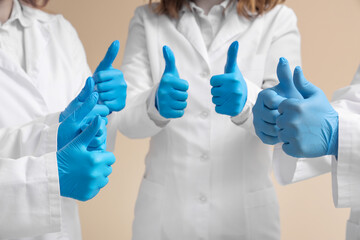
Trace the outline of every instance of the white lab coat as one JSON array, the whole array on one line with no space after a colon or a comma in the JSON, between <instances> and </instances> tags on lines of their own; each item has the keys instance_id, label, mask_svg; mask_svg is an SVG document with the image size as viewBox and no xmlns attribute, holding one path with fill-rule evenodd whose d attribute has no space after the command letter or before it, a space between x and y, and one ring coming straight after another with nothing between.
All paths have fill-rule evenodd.
<instances>
[{"instance_id":1,"label":"white lab coat","mask_svg":"<svg viewBox=\"0 0 360 240\"><path fill-rule=\"evenodd\" d=\"M334 202L336 207L345 208L351 208L351 213L350 218L347 223L347 227L346 240L360 240L360 143L359 139L360 131L360 66L351 84L347 87L340 89L334 93L332 104L333 106L339 114L339 137L338 156L337 160L333 157L332 164L333 196Z\"/></svg>"},{"instance_id":2,"label":"white lab coat","mask_svg":"<svg viewBox=\"0 0 360 240\"><path fill-rule=\"evenodd\" d=\"M276 68L279 57L287 57L292 64L300 64L300 41L296 17L293 11L282 5L280 5L268 13L252 21L239 17L233 7L226 18L225 22L209 48L207 49L193 14L186 10L179 20L169 19L166 15L155 15L148 6L138 7L131 22L122 68L128 87L127 107L119 114L119 129L124 135L134 138L142 138L151 137L150 149L146 158L146 170L141 185L136 205L133 232L133 240L190 239L219 239L223 240L236 239L280 239L280 229L277 197L270 179L272 148L263 144L255 135L250 111L256 100L258 92L277 83ZM239 49L238 64L247 82L248 92L246 110L237 118L216 114L211 99L210 79L212 75L223 73L228 48L234 40L239 41ZM162 52L163 45L168 45L174 52L180 77L190 82L188 104L183 118L159 122L153 120L161 118L153 104L156 90L164 70L164 62Z\"/></svg>"},{"instance_id":3,"label":"white lab coat","mask_svg":"<svg viewBox=\"0 0 360 240\"><path fill-rule=\"evenodd\" d=\"M76 201L68 198L59 198L59 188L56 155L56 134L57 130L56 121L59 114L49 115L63 110L78 93L82 87L87 77L91 75L82 45L73 27L61 15L51 15L35 9L23 6L23 13L28 21L24 31L26 72L16 63L11 60L5 51L0 50L0 77L1 81L0 96L1 108L0 125L2 136L8 138L10 142L6 143L7 139L1 139L0 142L5 144L1 145L0 166L0 239L21 239L26 236L30 239L44 240L53 239L65 239L74 240L81 239L81 232ZM20 129L16 129L17 126L29 123L34 122ZM48 119L51 123L47 124Z\"/></svg>"},{"instance_id":4,"label":"white lab coat","mask_svg":"<svg viewBox=\"0 0 360 240\"><path fill-rule=\"evenodd\" d=\"M333 198L335 206L341 208L351 208L351 214L347 224L346 240L360 240L360 141L358 140L360 133L360 66L350 86L341 89L335 92L332 101L332 105L339 114L339 135L338 158L327 156L316 158L299 159L288 156L281 149L281 144L276 147L274 155L274 161L276 172L275 176L281 184L288 184L300 181L332 171L333 194Z\"/></svg>"}]
</instances>

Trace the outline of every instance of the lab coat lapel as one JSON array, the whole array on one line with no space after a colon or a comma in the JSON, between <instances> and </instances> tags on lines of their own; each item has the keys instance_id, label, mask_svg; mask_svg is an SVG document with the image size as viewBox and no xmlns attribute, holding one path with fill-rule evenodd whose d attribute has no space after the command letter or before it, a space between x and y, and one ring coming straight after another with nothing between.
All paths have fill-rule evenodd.
<instances>
[{"instance_id":1,"label":"lab coat lapel","mask_svg":"<svg viewBox=\"0 0 360 240\"><path fill-rule=\"evenodd\" d=\"M44 54L47 50L48 43L50 38L49 30L45 27L39 24L37 27L33 27L25 28L24 32L25 46L25 57L27 73L32 79L36 79L38 75L41 70L41 62L43 58ZM33 24L37 24L35 21Z\"/></svg>"},{"instance_id":2,"label":"lab coat lapel","mask_svg":"<svg viewBox=\"0 0 360 240\"><path fill-rule=\"evenodd\" d=\"M177 27L178 31L190 42L193 47L201 56L208 65L209 63L208 58L208 54L206 46L202 36L201 31L197 23L195 18L191 12L189 11L185 11L183 15L180 18Z\"/></svg>"},{"instance_id":3,"label":"lab coat lapel","mask_svg":"<svg viewBox=\"0 0 360 240\"><path fill-rule=\"evenodd\" d=\"M231 40L235 40L235 37L243 33L249 28L250 24L250 20L249 20L244 17L239 17L238 13L237 12L236 7L231 7L228 11L227 15L224 22L216 36L211 45L210 44L209 52L213 52L218 50L221 46ZM230 45L232 43L229 43L229 47Z\"/></svg>"}]
</instances>

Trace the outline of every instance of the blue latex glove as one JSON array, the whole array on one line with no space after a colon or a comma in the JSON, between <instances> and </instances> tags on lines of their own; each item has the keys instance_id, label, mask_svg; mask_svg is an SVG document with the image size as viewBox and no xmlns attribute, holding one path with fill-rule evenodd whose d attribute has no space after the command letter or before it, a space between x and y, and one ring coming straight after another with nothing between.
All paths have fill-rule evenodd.
<instances>
[{"instance_id":1,"label":"blue latex glove","mask_svg":"<svg viewBox=\"0 0 360 240\"><path fill-rule=\"evenodd\" d=\"M239 43L236 41L231 44L228 51L227 62L225 66L225 73L220 75L213 76L210 81L212 87L211 92L212 96L212 102L216 105L215 110L217 113L232 116L236 116L242 111L247 100L247 85L238 67L237 62L237 58Z\"/></svg>"},{"instance_id":2,"label":"blue latex glove","mask_svg":"<svg viewBox=\"0 0 360 240\"><path fill-rule=\"evenodd\" d=\"M89 144L100 130L102 126L100 117L96 117L92 123L78 136L63 148L57 152L57 157L60 188L60 192L61 196L76 199L82 201L86 201L94 197L109 181L108 177L112 171L111 165L115 162L115 157L112 153L101 150L93 151L89 151L88 148Z\"/></svg>"},{"instance_id":3,"label":"blue latex glove","mask_svg":"<svg viewBox=\"0 0 360 240\"><path fill-rule=\"evenodd\" d=\"M165 46L163 48L163 53L166 65L165 69L158 88L155 99L155 105L161 116L165 118L179 118L184 115L184 111L187 106L187 101L188 95L187 91L189 87L187 80L180 79L179 74L176 67L174 54L169 47Z\"/></svg>"},{"instance_id":4,"label":"blue latex glove","mask_svg":"<svg viewBox=\"0 0 360 240\"><path fill-rule=\"evenodd\" d=\"M118 53L121 44L117 40L112 43L107 52L103 60L101 61L93 75L96 85L96 89L99 94L100 103L105 105L109 108L111 112L116 111L120 111L125 107L126 101L126 97L127 85L124 79L123 73L119 70L112 67L112 65Z\"/></svg>"},{"instance_id":5,"label":"blue latex glove","mask_svg":"<svg viewBox=\"0 0 360 240\"><path fill-rule=\"evenodd\" d=\"M98 93L94 92L84 101L80 107L79 107L61 123L58 129L57 144L58 150L61 149L78 135L80 134L82 130L89 120L89 115L97 104L98 98ZM89 146L92 148L106 148L106 134L107 134L105 125L106 125L105 119L101 121L102 126L94 139L90 142Z\"/></svg>"},{"instance_id":6,"label":"blue latex glove","mask_svg":"<svg viewBox=\"0 0 360 240\"><path fill-rule=\"evenodd\" d=\"M61 122L73 113L76 109L80 107L83 103L91 94L94 90L94 82L93 78L89 77L86 82L84 87L77 97L72 101L60 115L59 120L59 122ZM92 121L93 118L98 115L105 117L109 114L109 109L105 106L97 104L94 107L87 117Z\"/></svg>"},{"instance_id":7,"label":"blue latex glove","mask_svg":"<svg viewBox=\"0 0 360 240\"><path fill-rule=\"evenodd\" d=\"M291 70L288 61L284 58L280 58L277 68L277 75L279 80L279 84L272 88L266 89L260 92L257 99L256 103L252 109L253 113L253 122L257 136L261 139L264 144L274 145L280 142L280 140L278 137L279 129L276 124L276 120L279 115L278 108L282 101L289 97L299 99L303 99L303 98L296 88L293 82L293 78Z\"/></svg>"},{"instance_id":8,"label":"blue latex glove","mask_svg":"<svg viewBox=\"0 0 360 240\"><path fill-rule=\"evenodd\" d=\"M280 140L284 143L282 147L287 154L294 157L304 157L308 158L317 157L325 155L333 155L337 156L338 148L338 114L331 106L323 91L306 80L300 67L297 67L294 72L294 82L297 89L304 99L288 99L282 102L278 108L280 115L277 119L276 124L280 129L279 136Z\"/></svg>"}]
</instances>

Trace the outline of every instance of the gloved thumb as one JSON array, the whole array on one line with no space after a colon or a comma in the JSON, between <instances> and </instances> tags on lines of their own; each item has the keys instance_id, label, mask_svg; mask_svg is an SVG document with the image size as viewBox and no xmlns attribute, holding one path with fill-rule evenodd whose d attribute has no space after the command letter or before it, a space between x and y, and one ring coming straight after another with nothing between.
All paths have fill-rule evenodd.
<instances>
[{"instance_id":1,"label":"gloved thumb","mask_svg":"<svg viewBox=\"0 0 360 240\"><path fill-rule=\"evenodd\" d=\"M92 77L88 77L86 81L85 85L77 97L78 101L83 102L90 96L94 89L94 81Z\"/></svg>"},{"instance_id":2,"label":"gloved thumb","mask_svg":"<svg viewBox=\"0 0 360 240\"><path fill-rule=\"evenodd\" d=\"M316 86L311 83L312 82L307 81L303 74L302 68L298 66L298 67L295 68L294 75L294 83L297 89L302 96L306 99L317 93L319 90Z\"/></svg>"},{"instance_id":3,"label":"gloved thumb","mask_svg":"<svg viewBox=\"0 0 360 240\"><path fill-rule=\"evenodd\" d=\"M82 105L75 110L72 114L73 117L76 122L80 122L90 113L97 103L99 96L97 92L93 92L82 104Z\"/></svg>"},{"instance_id":4,"label":"gloved thumb","mask_svg":"<svg viewBox=\"0 0 360 240\"><path fill-rule=\"evenodd\" d=\"M230 46L228 50L227 59L227 61L225 67L225 73L231 73L235 72L238 66L237 65L237 61L238 49L239 45L238 41L234 41Z\"/></svg>"},{"instance_id":5,"label":"gloved thumb","mask_svg":"<svg viewBox=\"0 0 360 240\"><path fill-rule=\"evenodd\" d=\"M116 58L120 48L120 42L117 40L115 40L110 46L108 49L106 54L104 58L100 63L96 69L95 72L96 73L100 71L106 70L110 68Z\"/></svg>"},{"instance_id":6,"label":"gloved thumb","mask_svg":"<svg viewBox=\"0 0 360 240\"><path fill-rule=\"evenodd\" d=\"M96 116L89 126L81 133L74 139L74 143L87 148L91 142L95 137L101 126L101 118L100 116Z\"/></svg>"},{"instance_id":7,"label":"gloved thumb","mask_svg":"<svg viewBox=\"0 0 360 240\"><path fill-rule=\"evenodd\" d=\"M179 75L175 62L175 57L172 51L168 46L164 46L163 49L163 54L165 61L165 69L164 73L167 73L175 75L177 77L179 77Z\"/></svg>"}]
</instances>

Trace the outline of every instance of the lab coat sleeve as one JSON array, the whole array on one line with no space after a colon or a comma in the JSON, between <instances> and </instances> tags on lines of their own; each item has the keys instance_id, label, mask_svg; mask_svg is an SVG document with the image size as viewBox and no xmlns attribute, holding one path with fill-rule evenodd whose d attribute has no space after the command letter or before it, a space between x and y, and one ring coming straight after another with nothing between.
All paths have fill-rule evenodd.
<instances>
[{"instance_id":1,"label":"lab coat sleeve","mask_svg":"<svg viewBox=\"0 0 360 240\"><path fill-rule=\"evenodd\" d=\"M56 154L57 146L57 136L59 113L49 115L45 117L18 127L6 128L0 129L0 204L0 238L13 238L33 236L47 233L60 231L61 225L61 218L60 214L61 210L57 162Z\"/></svg>"},{"instance_id":2,"label":"lab coat sleeve","mask_svg":"<svg viewBox=\"0 0 360 240\"><path fill-rule=\"evenodd\" d=\"M127 106L119 113L118 122L119 120L118 130L128 137L133 138L144 138L153 136L160 132L167 122L167 121L157 114L154 105L154 99L158 85L154 84L150 68L150 64L147 46L144 26L145 16L143 12L146 8L138 8L130 24L128 38L121 70L123 71L125 79L128 85Z\"/></svg>"},{"instance_id":3,"label":"lab coat sleeve","mask_svg":"<svg viewBox=\"0 0 360 240\"><path fill-rule=\"evenodd\" d=\"M332 104L339 114L339 158L342 161L334 162L331 156L326 156L318 158L300 159L294 158L289 156L282 151L281 144L275 145L274 156L274 174L279 183L284 185L304 180L332 171L334 193L333 191L335 205L340 207L349 205L350 199L349 195L351 191L348 189L350 185L354 186L357 183L354 177L354 172L347 172L347 170L356 172L356 165L354 165L354 169L350 168L349 163L354 161L359 156L356 148L357 130L356 123L358 118L360 97L360 67L351 85L335 92L333 97ZM350 149L352 145L355 149ZM359 192L354 192L354 194L359 194ZM337 190L340 186L342 189Z\"/></svg>"},{"instance_id":4,"label":"lab coat sleeve","mask_svg":"<svg viewBox=\"0 0 360 240\"><path fill-rule=\"evenodd\" d=\"M360 110L360 66L351 85L335 92L334 95L332 104L339 115L339 127L338 150L338 156L336 161L335 157L332 162L332 172L333 194L333 198L335 206L341 208L349 207L354 208L360 208L360 143L359 139L360 133Z\"/></svg>"},{"instance_id":5,"label":"lab coat sleeve","mask_svg":"<svg viewBox=\"0 0 360 240\"><path fill-rule=\"evenodd\" d=\"M35 157L27 156L16 159L5 158L0 156L0 223L0 239L17 238L34 236L53 232L57 232L61 230L61 202L58 178L58 174L56 157L56 153L52 152L39 157Z\"/></svg>"},{"instance_id":6,"label":"lab coat sleeve","mask_svg":"<svg viewBox=\"0 0 360 240\"><path fill-rule=\"evenodd\" d=\"M297 25L297 18L293 10L283 5L279 5L279 6L263 16L266 18L272 18L272 21L265 19L264 22L269 24L268 26L264 26L267 32L273 32L273 36L265 60L264 72L262 85L259 87L249 79L245 79L247 84L248 92L248 97L244 109L244 111L237 116L232 118L232 121L236 124L243 127L255 135L255 130L253 124L253 120L252 109L256 102L259 92L264 89L272 87L279 83L276 73L277 65L280 57L284 57L288 59L292 70L298 65L301 65L301 43L300 34Z\"/></svg>"},{"instance_id":7,"label":"lab coat sleeve","mask_svg":"<svg viewBox=\"0 0 360 240\"><path fill-rule=\"evenodd\" d=\"M59 113L54 113L28 123L18 127L6 128L0 129L0 157L11 158L18 158L26 156L40 156L46 153L53 152L57 150L57 135L59 124Z\"/></svg>"}]
</instances>

